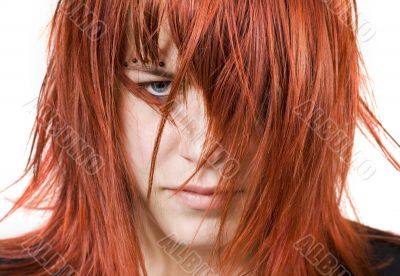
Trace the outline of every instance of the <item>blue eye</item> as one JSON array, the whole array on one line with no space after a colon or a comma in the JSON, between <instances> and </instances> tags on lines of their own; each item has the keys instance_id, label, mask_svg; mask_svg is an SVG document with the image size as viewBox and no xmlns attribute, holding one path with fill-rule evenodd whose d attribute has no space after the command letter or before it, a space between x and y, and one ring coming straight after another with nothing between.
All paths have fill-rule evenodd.
<instances>
[{"instance_id":1,"label":"blue eye","mask_svg":"<svg viewBox=\"0 0 400 276\"><path fill-rule=\"evenodd\" d=\"M171 81L156 81L152 82L149 82L141 84L141 86L145 88L148 92L158 97L167 96L169 92Z\"/></svg>"}]
</instances>

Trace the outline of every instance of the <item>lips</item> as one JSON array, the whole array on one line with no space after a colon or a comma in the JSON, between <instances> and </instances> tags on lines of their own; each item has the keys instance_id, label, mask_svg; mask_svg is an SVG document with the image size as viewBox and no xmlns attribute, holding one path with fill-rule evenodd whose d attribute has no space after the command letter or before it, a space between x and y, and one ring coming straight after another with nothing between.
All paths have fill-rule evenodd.
<instances>
[{"instance_id":1,"label":"lips","mask_svg":"<svg viewBox=\"0 0 400 276\"><path fill-rule=\"evenodd\" d=\"M187 207L194 209L200 210L204 210L208 208L213 209L220 209L222 201L222 194L218 194L214 195L216 187L206 187L190 184L185 185L183 190L179 192L175 195L177 200L178 201ZM166 191L172 196L177 189L172 188L167 188ZM242 191L237 191L236 194L238 194Z\"/></svg>"},{"instance_id":2,"label":"lips","mask_svg":"<svg viewBox=\"0 0 400 276\"><path fill-rule=\"evenodd\" d=\"M202 195L211 195L215 193L216 187L205 187L196 185L188 184L184 187L183 191L186 191Z\"/></svg>"}]
</instances>

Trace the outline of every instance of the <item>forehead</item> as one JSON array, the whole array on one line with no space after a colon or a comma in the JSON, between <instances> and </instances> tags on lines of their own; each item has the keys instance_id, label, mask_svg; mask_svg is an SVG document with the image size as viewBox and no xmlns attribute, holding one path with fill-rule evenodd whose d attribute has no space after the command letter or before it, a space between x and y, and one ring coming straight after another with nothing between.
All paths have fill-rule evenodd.
<instances>
[{"instance_id":1,"label":"forehead","mask_svg":"<svg viewBox=\"0 0 400 276\"><path fill-rule=\"evenodd\" d=\"M165 17L160 23L159 31L158 36L158 54L160 62L164 62L165 66L163 67L168 70L172 70L176 67L178 56L178 51L177 47L173 41L168 23ZM140 67L154 67L151 63L147 63L143 64L140 60L136 43L135 38L132 32L128 36L128 45L127 50L125 54L125 60L128 61L129 66L131 67L140 69ZM133 59L137 60L137 64L132 64ZM141 42L138 43L141 44Z\"/></svg>"}]
</instances>

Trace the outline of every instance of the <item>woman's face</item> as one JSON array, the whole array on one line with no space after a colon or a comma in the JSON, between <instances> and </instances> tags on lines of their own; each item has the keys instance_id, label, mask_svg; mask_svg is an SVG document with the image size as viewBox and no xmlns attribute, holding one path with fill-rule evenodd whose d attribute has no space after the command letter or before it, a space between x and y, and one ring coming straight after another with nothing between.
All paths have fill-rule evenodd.
<instances>
[{"instance_id":1,"label":"woman's face","mask_svg":"<svg viewBox=\"0 0 400 276\"><path fill-rule=\"evenodd\" d=\"M178 98L175 102L178 112L172 115L176 121L177 127L167 121L163 131L158 153L155 169L151 197L148 207L151 215L164 235L168 236L172 234L183 243L191 243L205 211L201 204L191 204L194 200L187 198L185 203L176 196L171 197L171 190L177 187L187 179L193 172L199 159L207 127L202 96L198 88L190 87L186 106ZM140 99L127 91L123 91L121 111L123 131L126 138L125 145L128 150L131 166L136 178L142 198L146 198L152 151L157 132L157 128L161 120L161 115ZM148 93L161 96L169 93L171 78L162 76L155 72L146 72L139 60L135 64L131 62L135 55L131 53L126 56L130 64L126 71L129 77L136 82L144 85ZM215 187L221 175L220 169L221 161L220 155L223 149L219 149L208 160L204 167L199 171L189 183L203 187ZM157 68L174 74L177 60L177 49L170 39L168 30L163 25L159 38L159 44L161 49L160 60L164 61L165 66ZM215 238L220 210L217 208L210 211L200 227L193 244L199 246L209 246ZM237 224L243 203L243 193L236 193L226 224L228 230L226 234L228 239Z\"/></svg>"}]
</instances>

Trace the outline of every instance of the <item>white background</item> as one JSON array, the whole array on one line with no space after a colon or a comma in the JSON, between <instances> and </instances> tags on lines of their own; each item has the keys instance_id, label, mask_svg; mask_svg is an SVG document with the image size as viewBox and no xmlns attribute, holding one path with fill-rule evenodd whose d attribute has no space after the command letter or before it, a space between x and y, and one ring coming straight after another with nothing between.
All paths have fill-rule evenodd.
<instances>
[{"instance_id":1,"label":"white background","mask_svg":"<svg viewBox=\"0 0 400 276\"><path fill-rule=\"evenodd\" d=\"M0 190L14 181L23 170L29 150L28 139L35 115L29 102L37 97L46 66L46 47L48 31L47 27L56 4L55 0L30 1L2 0L0 4L0 125L1 129L0 142ZM393 136L400 142L400 73L398 67L400 63L400 23L399 19L400 1L390 1L362 0L359 4L360 30L359 40L369 73L371 77L378 108L378 116ZM374 227L400 233L400 173L393 168L375 148L359 136L356 140L355 151L360 156L349 177L351 192L362 222ZM17 212L14 216L0 224L0 238L18 235L40 225L46 217L39 213ZM5 198L16 198L26 184L24 180L13 188L0 194L0 217L12 206ZM369 178L363 172L362 161L368 161L375 173ZM349 213L348 205L343 204L345 212ZM399 148L395 156L400 160ZM355 217L351 214L347 215L351 218Z\"/></svg>"}]
</instances>

